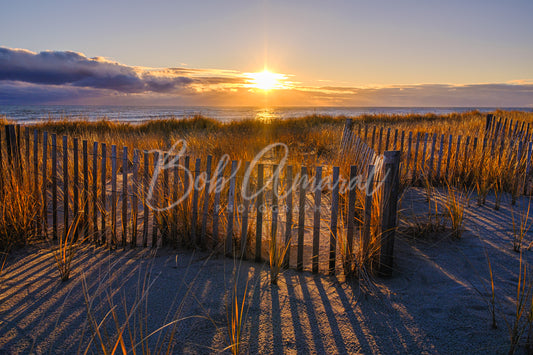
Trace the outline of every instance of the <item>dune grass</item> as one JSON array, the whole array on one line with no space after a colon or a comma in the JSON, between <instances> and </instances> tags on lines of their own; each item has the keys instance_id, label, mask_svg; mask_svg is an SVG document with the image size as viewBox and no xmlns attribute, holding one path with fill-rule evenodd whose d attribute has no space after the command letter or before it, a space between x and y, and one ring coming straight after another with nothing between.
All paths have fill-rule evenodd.
<instances>
[{"instance_id":1,"label":"dune grass","mask_svg":"<svg viewBox=\"0 0 533 355\"><path fill-rule=\"evenodd\" d=\"M120 153L122 146L127 146L131 156L134 148L142 150L167 149L179 139L185 140L192 170L194 158L201 158L204 165L206 155L212 155L214 164L226 153L231 160L249 161L269 143L283 143L287 145L289 153L287 164L291 164L297 172L301 166L306 166L311 178L317 165L340 166L341 176L348 177L351 161L339 159L339 149L345 118L320 115L313 115L289 120L276 119L269 121L246 120L223 123L201 116L195 116L183 119L165 118L138 124L122 123L103 119L95 121L76 117L64 117L59 120L49 120L32 126L31 129L73 137L88 141L91 148L93 142L106 142L108 149L108 158L111 145L116 145ZM486 115L476 111L462 113L454 113L442 115L429 114L385 115L363 115L352 118L361 137L367 124L366 141L370 145L372 127L409 132L414 134L428 132L437 134L470 136L479 138L477 151L468 156L468 161L460 161L456 166L450 163L450 179L428 178L427 164L416 166L421 177L414 179L408 175L409 169L402 169L401 189L413 182L418 183L426 178L428 188L452 182L456 188L470 191L476 187L482 204L488 191L493 190L500 195L504 191L516 193L524 188L520 183L525 177L525 156L512 167L496 155L490 157L481 155L481 135L484 131ZM0 244L4 250L10 245L22 245L35 234L30 228L39 214L33 206L39 203L32 195L30 186L20 184L10 175L2 175L3 186L10 186L2 196L2 219L0 223ZM189 234L193 228L190 222L191 202L189 198L177 211L167 211L156 215L157 225L176 224L178 228L162 231L168 244L176 246L176 234ZM497 111L496 115L533 123L533 113ZM357 192L356 218L361 222L364 203L364 194ZM271 151L261 160L268 164L278 160L280 151ZM406 156L404 147L404 163L413 167L413 158ZM340 215L346 216L346 203L340 203ZM89 185L101 176L93 177L89 168ZM446 148L441 171L445 170L447 155ZM197 232L202 228L200 219L194 227ZM73 173L74 167L71 159L69 165L69 175ZM503 156L512 156L513 151L507 148ZM108 159L107 178L111 175L110 159ZM213 201L209 200L209 215L212 215ZM453 163L456 153L452 148L450 158ZM139 177L144 175L144 167L139 166ZM207 230L206 237L211 239L212 231ZM0 122L0 126L9 122L4 118ZM153 167L150 163L148 174L153 173ZM236 198L241 200L240 191L236 191ZM204 197L200 192L199 201L203 203ZM101 194L101 187L98 183L97 194ZM82 171L81 158L77 170ZM219 220L224 223L224 213ZM73 141L69 138L69 150ZM347 201L347 195L340 199ZM226 206L222 199L221 206ZM380 217L373 215L373 220ZM11 242L7 242L8 234ZM18 208L11 208L13 204Z\"/></svg>"}]
</instances>

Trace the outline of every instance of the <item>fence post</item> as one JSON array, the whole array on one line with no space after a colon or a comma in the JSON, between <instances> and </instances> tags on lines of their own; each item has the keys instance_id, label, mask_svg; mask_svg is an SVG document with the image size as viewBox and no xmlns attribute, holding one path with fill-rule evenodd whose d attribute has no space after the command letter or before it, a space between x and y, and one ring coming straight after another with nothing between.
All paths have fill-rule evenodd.
<instances>
[{"instance_id":1,"label":"fence post","mask_svg":"<svg viewBox=\"0 0 533 355\"><path fill-rule=\"evenodd\" d=\"M400 159L400 151L388 151L384 153L384 171L383 176L385 179L383 186L382 209L382 227L380 252L380 259L379 272L380 276L391 276L393 269L393 258L395 231L397 224L397 209L399 189L399 174L398 174Z\"/></svg>"}]
</instances>

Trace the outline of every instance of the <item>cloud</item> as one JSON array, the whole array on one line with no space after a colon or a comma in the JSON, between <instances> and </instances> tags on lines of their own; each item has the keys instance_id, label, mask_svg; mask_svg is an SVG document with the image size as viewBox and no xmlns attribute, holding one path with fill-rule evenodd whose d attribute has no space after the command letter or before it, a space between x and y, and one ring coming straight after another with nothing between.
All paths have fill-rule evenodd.
<instances>
[{"instance_id":1,"label":"cloud","mask_svg":"<svg viewBox=\"0 0 533 355\"><path fill-rule=\"evenodd\" d=\"M413 85L394 85L383 87L316 86L304 86L294 83L282 90L273 90L267 93L249 87L249 79L244 73L233 70L190 68L153 68L129 66L100 57L90 58L81 53L69 51L46 51L37 53L22 49L0 47L0 104L40 104L44 103L65 104L162 105L285 106L436 106L474 107L478 106L493 107L533 107L533 80L524 79L501 83L472 84L468 85L435 84Z\"/></svg>"},{"instance_id":2,"label":"cloud","mask_svg":"<svg viewBox=\"0 0 533 355\"><path fill-rule=\"evenodd\" d=\"M440 107L444 106L453 107L527 107L533 105L533 83L524 82L520 84L510 83L496 83L461 85L438 84L406 85L372 88L329 87L308 87L299 89L315 95L321 95L322 100L334 104L341 102L345 106L427 106Z\"/></svg>"},{"instance_id":3,"label":"cloud","mask_svg":"<svg viewBox=\"0 0 533 355\"><path fill-rule=\"evenodd\" d=\"M189 86L196 80L186 75L180 75L180 70L167 71L167 75L158 75L158 71L147 68L131 67L99 57L89 58L80 53L68 51L47 51L36 53L22 49L15 49L0 47L0 81L18 81L36 84L51 85L67 85L71 86L113 90L125 93L160 92L171 92ZM184 69L183 73L191 73Z\"/></svg>"}]
</instances>

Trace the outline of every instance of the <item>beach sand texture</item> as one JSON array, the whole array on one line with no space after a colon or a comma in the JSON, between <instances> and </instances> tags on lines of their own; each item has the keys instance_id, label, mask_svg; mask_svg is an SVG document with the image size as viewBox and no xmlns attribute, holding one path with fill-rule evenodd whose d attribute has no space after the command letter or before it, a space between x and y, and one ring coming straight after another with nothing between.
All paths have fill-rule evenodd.
<instances>
[{"instance_id":1,"label":"beach sand texture","mask_svg":"<svg viewBox=\"0 0 533 355\"><path fill-rule=\"evenodd\" d=\"M473 197L466 211L466 229L459 241L439 234L419 241L400 235L396 240L394 277L387 279L375 278L372 285L361 285L355 280L340 282L337 278L289 270L282 272L278 286L270 285L268 265L246 262L189 251L160 250L156 252L145 249L108 251L102 248L84 247L75 259L70 281L61 284L50 248L31 247L10 255L0 283L0 352L11 354L44 353L100 353L101 349L87 320L87 296L90 302L90 313L100 322L111 307L108 296L112 298L120 318L125 313L123 303L130 308L141 299L143 285L150 285L138 313L146 317L149 333L177 318L192 317L178 322L173 342L173 353L217 353L228 346L227 323L228 298L234 285L234 272L238 270L238 289L241 296L248 279L247 310L241 348L244 353L326 353L331 354L370 353L506 353L509 349L509 328L513 321L519 270L520 254L513 251L511 204L505 198L499 211L493 210L493 199L489 196L486 205L477 206ZM408 220L413 211L424 213L428 211L423 189L411 188L402 199L401 221ZM497 330L491 328L489 269L485 249L490 260L495 282ZM151 349L166 342L163 335L166 328L146 341ZM532 264L531 251L523 250L523 264ZM521 197L515 209L527 207L528 197ZM110 319L102 327L110 331L116 328ZM526 246L532 239L529 234L525 240Z\"/></svg>"}]
</instances>

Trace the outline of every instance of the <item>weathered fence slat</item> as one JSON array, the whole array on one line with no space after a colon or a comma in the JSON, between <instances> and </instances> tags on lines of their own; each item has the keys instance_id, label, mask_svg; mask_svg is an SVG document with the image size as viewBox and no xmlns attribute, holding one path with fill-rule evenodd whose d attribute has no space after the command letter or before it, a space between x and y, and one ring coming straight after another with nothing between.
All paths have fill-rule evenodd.
<instances>
[{"instance_id":1,"label":"weathered fence slat","mask_svg":"<svg viewBox=\"0 0 533 355\"><path fill-rule=\"evenodd\" d=\"M297 270L303 270L303 257L304 245L305 223L305 213L306 197L308 181L307 168L308 167L302 166L300 175L299 196L299 205L298 228L297 255Z\"/></svg>"},{"instance_id":2,"label":"weathered fence slat","mask_svg":"<svg viewBox=\"0 0 533 355\"><path fill-rule=\"evenodd\" d=\"M190 172L189 168L190 162L190 156L186 155L183 159L183 165L184 169L183 174L183 193L185 197L183 202L186 207L187 211L191 211L190 208L190 199L191 201L190 192L191 187L190 184ZM193 244L192 228L187 231L187 235L182 236L189 239L187 241L183 240L182 243L188 243ZM214 239L218 242L218 238ZM217 232L218 234L218 227Z\"/></svg>"},{"instance_id":3,"label":"weathered fence slat","mask_svg":"<svg viewBox=\"0 0 533 355\"><path fill-rule=\"evenodd\" d=\"M269 248L270 252L277 256L278 250L281 250L278 245L277 231L279 211L278 204L279 188L280 176L279 165L275 164L272 167L272 177L273 181L272 190L271 215L271 231L270 239L271 247ZM276 248L277 250L272 250ZM283 250L283 247L280 248ZM274 261L277 263L277 260Z\"/></svg>"},{"instance_id":4,"label":"weathered fence slat","mask_svg":"<svg viewBox=\"0 0 533 355\"><path fill-rule=\"evenodd\" d=\"M28 172L29 172L31 168L30 167L31 162L30 161L30 129L29 127L25 127L24 133L25 141L25 166ZM30 180L28 177L28 186L30 186ZM34 130L34 143L35 141L35 131L37 130Z\"/></svg>"},{"instance_id":5,"label":"weathered fence slat","mask_svg":"<svg viewBox=\"0 0 533 355\"><path fill-rule=\"evenodd\" d=\"M156 209L159 207L159 199L160 195L158 190L159 186L158 182L159 172L160 163L159 152L155 151L153 155L154 159L153 164L153 175L150 188L152 189L153 212L152 213L152 233L151 248L157 248L157 243L159 227L159 222L158 220L159 214Z\"/></svg>"},{"instance_id":6,"label":"weathered fence slat","mask_svg":"<svg viewBox=\"0 0 533 355\"><path fill-rule=\"evenodd\" d=\"M256 232L255 255L255 262L261 262L262 258L261 254L262 246L262 232L263 216L263 212L264 208L263 203L264 197L263 188L264 164L258 164L257 181L257 189L259 192L257 196L256 205Z\"/></svg>"},{"instance_id":7,"label":"weathered fence slat","mask_svg":"<svg viewBox=\"0 0 533 355\"><path fill-rule=\"evenodd\" d=\"M409 171L411 156L412 137L412 133L410 130L408 137L407 157L406 160L405 164L405 168L406 176Z\"/></svg>"},{"instance_id":8,"label":"weathered fence slat","mask_svg":"<svg viewBox=\"0 0 533 355\"><path fill-rule=\"evenodd\" d=\"M47 166L48 152L48 133L46 130L43 134L43 139L42 162L42 191L41 189L42 197L42 215L44 236L47 238L48 236L48 209L47 196L48 174Z\"/></svg>"},{"instance_id":9,"label":"weathered fence slat","mask_svg":"<svg viewBox=\"0 0 533 355\"><path fill-rule=\"evenodd\" d=\"M455 153L455 161L454 165L453 174L454 178L457 174L458 170L459 159L460 160L459 156L460 148L462 137L462 135L459 135L457 139L457 141Z\"/></svg>"},{"instance_id":10,"label":"weathered fence slat","mask_svg":"<svg viewBox=\"0 0 533 355\"><path fill-rule=\"evenodd\" d=\"M203 247L205 247L207 230L207 221L209 209L210 192L211 180L211 173L212 155L208 155L206 162L206 179L204 197L203 209L202 222L202 226L199 244ZM245 211L246 217L248 216L248 211Z\"/></svg>"},{"instance_id":11,"label":"weathered fence slat","mask_svg":"<svg viewBox=\"0 0 533 355\"><path fill-rule=\"evenodd\" d=\"M106 191L107 193L106 183L107 175L106 177L107 169L107 148L106 143L101 143L101 202L100 200L101 206L101 235L100 239L102 244L107 244L107 229L106 222L107 208L107 204Z\"/></svg>"},{"instance_id":12,"label":"weathered fence slat","mask_svg":"<svg viewBox=\"0 0 533 355\"><path fill-rule=\"evenodd\" d=\"M250 194L251 192L249 186L250 182L249 177L251 177L246 175L248 178L245 182L243 177L241 194L244 208L242 215L241 230L241 247L240 245L241 253L241 258L248 258L247 252L248 238L248 226L250 198ZM245 174L249 173L250 162L246 160L243 173ZM206 187L206 191L208 190Z\"/></svg>"},{"instance_id":13,"label":"weathered fence slat","mask_svg":"<svg viewBox=\"0 0 533 355\"><path fill-rule=\"evenodd\" d=\"M436 180L440 180L442 161L445 135L443 133L440 138L440 144L439 151L438 155L437 168L435 176Z\"/></svg>"},{"instance_id":14,"label":"weathered fence slat","mask_svg":"<svg viewBox=\"0 0 533 355\"><path fill-rule=\"evenodd\" d=\"M289 268L291 247L292 241L292 227L293 221L292 217L293 211L293 168L290 164L286 169L286 177L285 175L286 182L285 187L286 185L287 193L285 202L286 204L286 211L285 234L284 245L287 249L284 259L283 266L285 268Z\"/></svg>"},{"instance_id":15,"label":"weathered fence slat","mask_svg":"<svg viewBox=\"0 0 533 355\"><path fill-rule=\"evenodd\" d=\"M143 190L144 194L143 203L143 226L142 243L143 247L147 247L148 241L148 235L149 207L147 201L148 196L149 192L149 154L147 150L143 150Z\"/></svg>"},{"instance_id":16,"label":"weathered fence slat","mask_svg":"<svg viewBox=\"0 0 533 355\"><path fill-rule=\"evenodd\" d=\"M140 153L138 149L134 149L133 156L132 186L132 198L131 196L132 205L131 220L132 224L131 243L131 247L137 247L138 222L138 212L139 180L139 171L140 157Z\"/></svg>"},{"instance_id":17,"label":"weathered fence slat","mask_svg":"<svg viewBox=\"0 0 533 355\"><path fill-rule=\"evenodd\" d=\"M413 171L412 180L413 184L416 180L417 178L417 171L418 159L418 155L420 139L420 132L417 132L416 143L415 148L415 152L413 164Z\"/></svg>"},{"instance_id":18,"label":"weathered fence slat","mask_svg":"<svg viewBox=\"0 0 533 355\"><path fill-rule=\"evenodd\" d=\"M79 211L79 151L78 138L74 138L73 141L73 181L72 185L73 193L73 212L74 220L78 219ZM79 236L78 231L78 227L74 231L74 241L77 241Z\"/></svg>"},{"instance_id":19,"label":"weathered fence slat","mask_svg":"<svg viewBox=\"0 0 533 355\"><path fill-rule=\"evenodd\" d=\"M374 177L374 165L369 165L368 170L365 193L365 201L364 212L363 229L361 235L360 262L361 267L368 267L370 263L369 247L371 238L370 230L371 228L372 208Z\"/></svg>"},{"instance_id":20,"label":"weathered fence slat","mask_svg":"<svg viewBox=\"0 0 533 355\"><path fill-rule=\"evenodd\" d=\"M83 174L82 199L83 221L82 225L83 233L83 237L86 241L89 237L88 224L89 226L89 204L88 200L89 184L88 154L88 144L87 140L83 140L82 145L82 150L83 160L82 164Z\"/></svg>"},{"instance_id":21,"label":"weathered fence slat","mask_svg":"<svg viewBox=\"0 0 533 355\"><path fill-rule=\"evenodd\" d=\"M528 148L527 155L525 172L524 181L524 194L527 194L528 180L530 172L531 163L531 159L533 151L533 142L528 142Z\"/></svg>"},{"instance_id":22,"label":"weathered fence slat","mask_svg":"<svg viewBox=\"0 0 533 355\"><path fill-rule=\"evenodd\" d=\"M349 187L348 204L347 228L346 237L346 244L344 252L345 257L347 262L351 262L353 257L353 243L354 239L355 219L356 191L357 187L350 183ZM350 166L350 182L355 181L357 174L357 166Z\"/></svg>"},{"instance_id":23,"label":"weathered fence slat","mask_svg":"<svg viewBox=\"0 0 533 355\"><path fill-rule=\"evenodd\" d=\"M228 193L228 203L227 207L228 211L227 223L227 227L225 243L225 252L228 257L236 254L233 251L233 235L234 215L235 199L236 177L238 166L238 161L233 160L231 165L230 178L230 185ZM199 158L196 162L198 163Z\"/></svg>"},{"instance_id":24,"label":"weathered fence slat","mask_svg":"<svg viewBox=\"0 0 533 355\"><path fill-rule=\"evenodd\" d=\"M321 206L321 194L322 172L322 166L316 167L315 178L314 195L315 199L314 208L313 240L312 271L314 273L318 273L319 265L319 257L320 235L320 228Z\"/></svg>"},{"instance_id":25,"label":"weathered fence slat","mask_svg":"<svg viewBox=\"0 0 533 355\"><path fill-rule=\"evenodd\" d=\"M330 230L330 237L329 244L330 242L329 259L329 274L334 276L336 267L336 253L338 233L337 232L338 215L339 201L339 175L340 171L339 167L333 167L332 184L333 188L331 198L331 207Z\"/></svg>"},{"instance_id":26,"label":"weathered fence slat","mask_svg":"<svg viewBox=\"0 0 533 355\"><path fill-rule=\"evenodd\" d=\"M424 177L425 174L427 177L426 166L426 157L428 141L428 137L429 137L428 133L425 133L424 138L424 142L422 155L421 164L421 173Z\"/></svg>"},{"instance_id":27,"label":"weathered fence slat","mask_svg":"<svg viewBox=\"0 0 533 355\"><path fill-rule=\"evenodd\" d=\"M382 153L382 145L383 131L383 127L381 127L379 133L379 140L377 153L380 154Z\"/></svg>"},{"instance_id":28,"label":"weathered fence slat","mask_svg":"<svg viewBox=\"0 0 533 355\"><path fill-rule=\"evenodd\" d=\"M159 171L162 171L163 175L162 179L160 199L160 208L164 209L168 206L170 194L169 173L169 169L167 168L169 160L169 156L168 152L164 152L160 163L160 167ZM160 218L159 226L161 237L161 246L168 246L169 242L169 236L170 228L169 224L173 224L171 220L167 211L163 211L157 214L161 217Z\"/></svg>"},{"instance_id":29,"label":"weathered fence slat","mask_svg":"<svg viewBox=\"0 0 533 355\"><path fill-rule=\"evenodd\" d=\"M68 141L67 136L63 136L63 212L64 210L63 219L63 225L64 229L63 234L65 240L68 232L69 220L69 186L68 182L69 178L68 169Z\"/></svg>"},{"instance_id":30,"label":"weathered fence slat","mask_svg":"<svg viewBox=\"0 0 533 355\"><path fill-rule=\"evenodd\" d=\"M447 154L447 158L445 174L444 178L448 181L451 161L452 144L453 136L451 135L449 135L448 147Z\"/></svg>"},{"instance_id":31,"label":"weathered fence slat","mask_svg":"<svg viewBox=\"0 0 533 355\"><path fill-rule=\"evenodd\" d=\"M58 226L57 195L57 138L56 134L52 134L51 138L52 142L52 150L51 154L52 164L52 170L51 174L52 184L52 217L53 239L54 241L58 239Z\"/></svg>"},{"instance_id":32,"label":"weathered fence slat","mask_svg":"<svg viewBox=\"0 0 533 355\"><path fill-rule=\"evenodd\" d=\"M466 139L464 153L464 157L462 163L462 176L465 176L468 158L469 158L469 152L470 136L467 136Z\"/></svg>"},{"instance_id":33,"label":"weathered fence slat","mask_svg":"<svg viewBox=\"0 0 533 355\"><path fill-rule=\"evenodd\" d=\"M223 166L219 163L216 170L216 179L215 194L214 201L213 222L212 226L213 230L212 232L213 238L213 243L218 244L219 240L219 224L220 202L220 198L222 187L222 182L224 170Z\"/></svg>"},{"instance_id":34,"label":"weathered fence slat","mask_svg":"<svg viewBox=\"0 0 533 355\"><path fill-rule=\"evenodd\" d=\"M428 173L428 177L430 181L434 179L433 171L434 165L434 158L436 143L437 139L437 135L435 132L433 135L431 147L431 153L429 163Z\"/></svg>"},{"instance_id":35,"label":"weathered fence slat","mask_svg":"<svg viewBox=\"0 0 533 355\"><path fill-rule=\"evenodd\" d=\"M199 234L197 233L198 217L198 200L199 196L198 183L200 173L200 169L201 159L198 157L195 161L194 173L193 190L192 213L192 220L191 227L192 237L192 241L197 247L199 244Z\"/></svg>"},{"instance_id":36,"label":"weathered fence slat","mask_svg":"<svg viewBox=\"0 0 533 355\"><path fill-rule=\"evenodd\" d=\"M98 170L97 166L98 162L98 148L99 142L93 142L92 163L92 214L93 224L92 226L93 240L96 244L98 241L98 199L97 195L98 189L97 184L98 180L97 176Z\"/></svg>"},{"instance_id":37,"label":"weathered fence slat","mask_svg":"<svg viewBox=\"0 0 533 355\"><path fill-rule=\"evenodd\" d=\"M112 169L111 174L111 241L110 246L115 247L118 241L117 238L117 149L116 145L111 145L111 163Z\"/></svg>"},{"instance_id":38,"label":"weathered fence slat","mask_svg":"<svg viewBox=\"0 0 533 355\"><path fill-rule=\"evenodd\" d=\"M34 130L33 150L34 164L34 178L33 189L35 198L37 202L37 209L40 210L39 203L40 203L39 188L39 162L38 149L39 139L38 131ZM37 218L35 222L35 229L37 233L39 233L41 224L37 214ZM28 167L30 163L29 159L25 161ZM29 129L28 132L29 134ZM28 171L29 173L29 168ZM29 158L29 154L28 155Z\"/></svg>"},{"instance_id":39,"label":"weathered fence slat","mask_svg":"<svg viewBox=\"0 0 533 355\"><path fill-rule=\"evenodd\" d=\"M128 149L125 145L123 148L122 167L122 239L121 241L122 247L126 247L127 242L128 228L128 183Z\"/></svg>"}]
</instances>

